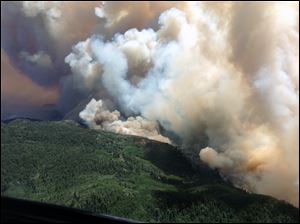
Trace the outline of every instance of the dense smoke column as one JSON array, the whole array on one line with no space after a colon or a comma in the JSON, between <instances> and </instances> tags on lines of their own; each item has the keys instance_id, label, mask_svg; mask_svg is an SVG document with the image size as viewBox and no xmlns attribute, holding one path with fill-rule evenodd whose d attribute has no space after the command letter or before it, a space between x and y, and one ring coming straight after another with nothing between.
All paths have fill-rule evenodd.
<instances>
[{"instance_id":1,"label":"dense smoke column","mask_svg":"<svg viewBox=\"0 0 300 224\"><path fill-rule=\"evenodd\" d=\"M213 5L190 3L182 10L172 8L164 12L159 16L157 29L130 29L123 33L116 33L109 42L104 37L92 36L74 46L73 52L64 59L70 64L73 72L86 88L104 89L124 116L139 115L150 121L158 123L179 142L187 150L200 150L200 158L213 168L217 169L239 186L257 192L267 194L287 200L298 206L298 191L299 119L299 62L299 40L297 18L299 4L267 3L232 3L224 6L229 14L221 18L217 7ZM95 11L99 17L108 16L104 7ZM111 26L117 18L111 15L107 19L107 26ZM88 122L97 123L96 113ZM283 13L289 13L288 19L280 19Z\"/></svg>"}]
</instances>

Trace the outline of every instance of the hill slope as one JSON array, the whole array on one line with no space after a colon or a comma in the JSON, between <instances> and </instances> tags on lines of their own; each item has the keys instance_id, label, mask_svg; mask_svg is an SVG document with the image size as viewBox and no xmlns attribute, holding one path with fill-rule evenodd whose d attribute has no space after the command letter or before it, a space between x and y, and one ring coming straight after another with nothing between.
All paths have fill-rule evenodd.
<instances>
[{"instance_id":1,"label":"hill slope","mask_svg":"<svg viewBox=\"0 0 300 224\"><path fill-rule=\"evenodd\" d=\"M70 206L102 213L114 215L142 221L161 222L298 222L299 210L290 205L267 196L246 193L223 181L217 173L203 166L199 167L192 166L178 149L170 145L132 136L119 135L111 133L86 129L71 121L51 122L34 122L26 120L16 120L7 124L1 123L1 194L11 196Z\"/></svg>"}]
</instances>

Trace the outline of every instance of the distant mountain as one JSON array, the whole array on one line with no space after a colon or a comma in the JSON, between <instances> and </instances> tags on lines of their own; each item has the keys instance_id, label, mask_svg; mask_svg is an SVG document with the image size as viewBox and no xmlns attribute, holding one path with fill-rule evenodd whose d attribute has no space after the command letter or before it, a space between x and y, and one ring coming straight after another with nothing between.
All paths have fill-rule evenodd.
<instances>
[{"instance_id":1,"label":"distant mountain","mask_svg":"<svg viewBox=\"0 0 300 224\"><path fill-rule=\"evenodd\" d=\"M39 119L30 118L22 117L13 117L11 118L5 119L0 122L2 122L7 124L13 121L18 120L28 120L33 122L36 121L43 121Z\"/></svg>"},{"instance_id":2,"label":"distant mountain","mask_svg":"<svg viewBox=\"0 0 300 224\"><path fill-rule=\"evenodd\" d=\"M270 222L299 223L299 210L291 205L268 196L248 193L233 186L229 183L224 181L217 173L204 165L193 165L187 157L177 148L167 144L149 140L141 137L122 135L101 131L92 130L82 127L73 121L49 121L33 122L29 120L17 120L7 123L1 123L1 195L17 197L69 206L101 213L124 217L140 221L155 222Z\"/></svg>"},{"instance_id":3,"label":"distant mountain","mask_svg":"<svg viewBox=\"0 0 300 224\"><path fill-rule=\"evenodd\" d=\"M79 114L82 110L84 110L87 104L89 103L90 99L91 98L86 98L88 99L83 100L76 105L78 106L76 106L70 111L64 115L63 119L66 120L80 121Z\"/></svg>"},{"instance_id":4,"label":"distant mountain","mask_svg":"<svg viewBox=\"0 0 300 224\"><path fill-rule=\"evenodd\" d=\"M24 109L14 113L7 113L1 114L1 121L6 123L16 119L27 119L35 121L42 120L49 120L47 121L53 120L55 121L60 120L63 118L62 114L58 110L56 105L50 104L45 104L45 105L37 107L31 107Z\"/></svg>"}]
</instances>

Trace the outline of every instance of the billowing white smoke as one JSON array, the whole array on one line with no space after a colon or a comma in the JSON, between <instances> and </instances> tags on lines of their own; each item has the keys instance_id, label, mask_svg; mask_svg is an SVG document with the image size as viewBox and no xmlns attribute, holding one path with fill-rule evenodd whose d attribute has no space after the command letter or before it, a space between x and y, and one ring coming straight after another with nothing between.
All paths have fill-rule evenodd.
<instances>
[{"instance_id":1,"label":"billowing white smoke","mask_svg":"<svg viewBox=\"0 0 300 224\"><path fill-rule=\"evenodd\" d=\"M61 12L59 8L59 7L61 4L61 2L47 1L48 2L43 1L37 2L31 1L23 1L22 4L23 11L27 16L34 17L41 13L44 13L50 17L48 18L58 18L61 16Z\"/></svg>"},{"instance_id":2,"label":"billowing white smoke","mask_svg":"<svg viewBox=\"0 0 300 224\"><path fill-rule=\"evenodd\" d=\"M31 63L38 65L42 67L52 67L52 61L50 56L44 52L41 51L37 53L32 55L25 51L21 51L19 56L24 60Z\"/></svg>"},{"instance_id":3,"label":"billowing white smoke","mask_svg":"<svg viewBox=\"0 0 300 224\"><path fill-rule=\"evenodd\" d=\"M162 13L158 20L159 29L130 29L123 34L117 33L109 42L103 37L94 35L73 47L73 52L64 59L71 67L75 79L80 87L88 90L105 89L125 117L139 115L143 118L131 118L126 121L120 121L120 112L110 112L103 107L102 102L93 100L80 115L90 126L122 133L136 134L146 136L154 130L155 135L159 135L157 128L147 130L148 125L143 126L144 119L160 123L164 129L179 136L183 148L203 148L200 152L200 158L213 168L217 168L237 185L259 193L268 194L288 201L298 206L299 188L299 110L299 3L259 3L240 2L227 4L189 3L180 9L172 8ZM117 8L106 6L96 10L97 17L107 18L107 26L113 26L127 16L128 7L121 5ZM131 122L140 124L131 130ZM203 142L204 138L209 139L206 146ZM115 10L119 11L115 15L109 12Z\"/></svg>"},{"instance_id":4,"label":"billowing white smoke","mask_svg":"<svg viewBox=\"0 0 300 224\"><path fill-rule=\"evenodd\" d=\"M168 143L170 143L169 139L159 134L158 128L156 122L151 122L139 116L135 117L130 117L123 121L120 117L120 112L116 110L111 112L107 110L102 100L97 101L93 98L87 105L85 109L79 114L80 118L85 121L90 128L99 129L110 131L116 133L146 137L150 139Z\"/></svg>"}]
</instances>

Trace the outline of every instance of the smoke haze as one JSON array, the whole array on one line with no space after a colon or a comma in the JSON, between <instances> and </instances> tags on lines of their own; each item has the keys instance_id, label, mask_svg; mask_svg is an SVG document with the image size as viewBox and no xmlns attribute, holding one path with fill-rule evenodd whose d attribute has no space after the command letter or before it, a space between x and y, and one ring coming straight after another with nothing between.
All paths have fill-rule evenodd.
<instances>
[{"instance_id":1,"label":"smoke haze","mask_svg":"<svg viewBox=\"0 0 300 224\"><path fill-rule=\"evenodd\" d=\"M83 100L91 96L95 97L83 109L79 116L90 128L101 129L124 134L131 134L180 145L186 150L196 150L199 154L199 159L207 163L211 168L216 169L238 186L254 192L270 195L290 202L299 207L299 23L299 2L293 2L154 2L56 3L6 3L1 3L1 15L1 54L7 54L15 67L28 79L45 91L55 84L60 86L59 97L56 102L62 113L66 113ZM161 136L159 125L163 128L167 136ZM28 33L21 39L18 34L23 34L25 29ZM49 102L54 99L44 98Z\"/></svg>"}]
</instances>

